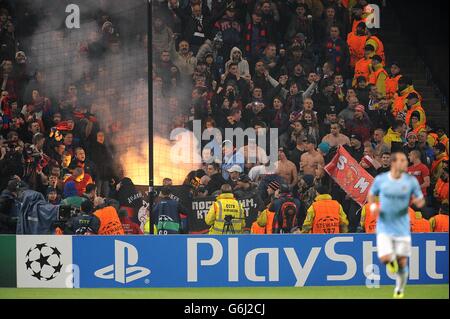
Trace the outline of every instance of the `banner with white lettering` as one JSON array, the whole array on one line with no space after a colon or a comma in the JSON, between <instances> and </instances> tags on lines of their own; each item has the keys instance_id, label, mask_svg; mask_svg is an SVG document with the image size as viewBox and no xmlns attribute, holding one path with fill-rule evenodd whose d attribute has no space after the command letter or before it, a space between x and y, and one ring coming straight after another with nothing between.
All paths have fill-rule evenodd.
<instances>
[{"instance_id":1,"label":"banner with white lettering","mask_svg":"<svg viewBox=\"0 0 450 319\"><path fill-rule=\"evenodd\" d=\"M210 207L214 202L216 198L215 196L210 196L193 198L190 187L183 185L179 185L175 186L171 186L172 193L170 197L175 200L179 201L185 210L185 212L188 217L189 234L204 234L208 233L210 227L205 223L205 219ZM249 195L238 198L244 209L246 222L245 230L249 231L253 223L256 219L258 215L258 200L250 194ZM141 186L139 190L147 193L144 197L144 204L147 204L148 198L148 186ZM162 186L155 186L154 189L157 195L160 191ZM154 201L155 202L159 201L158 200L157 196Z\"/></svg>"},{"instance_id":2,"label":"banner with white lettering","mask_svg":"<svg viewBox=\"0 0 450 319\"><path fill-rule=\"evenodd\" d=\"M374 178L363 168L359 164L345 149L342 145L338 149L335 156L329 164L324 167L325 170L333 179L347 194L351 198L361 206L365 204L367 198L367 194L373 182Z\"/></svg>"}]
</instances>

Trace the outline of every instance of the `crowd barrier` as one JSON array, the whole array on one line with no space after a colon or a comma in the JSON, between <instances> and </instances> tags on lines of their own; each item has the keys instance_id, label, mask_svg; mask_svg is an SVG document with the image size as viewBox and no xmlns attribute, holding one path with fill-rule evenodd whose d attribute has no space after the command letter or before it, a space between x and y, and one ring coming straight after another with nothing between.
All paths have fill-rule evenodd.
<instances>
[{"instance_id":1,"label":"crowd barrier","mask_svg":"<svg viewBox=\"0 0 450 319\"><path fill-rule=\"evenodd\" d=\"M376 254L375 236L370 234L343 234L339 235L261 235L257 236L243 235L212 236L204 235L143 236L36 236L32 235L0 236L0 287L98 288L103 287L216 287L287 286L333 286L364 285L374 287L385 284L394 284L394 279L378 261ZM427 234L413 234L409 284L448 284L448 233L431 233Z\"/></svg>"}]
</instances>

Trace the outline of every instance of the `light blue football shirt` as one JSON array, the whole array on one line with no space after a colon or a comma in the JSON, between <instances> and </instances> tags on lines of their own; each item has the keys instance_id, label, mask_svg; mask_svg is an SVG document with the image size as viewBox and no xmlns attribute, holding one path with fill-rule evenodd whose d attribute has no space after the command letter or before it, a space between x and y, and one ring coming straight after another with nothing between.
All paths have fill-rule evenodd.
<instances>
[{"instance_id":1,"label":"light blue football shirt","mask_svg":"<svg viewBox=\"0 0 450 319\"><path fill-rule=\"evenodd\" d=\"M380 214L377 221L376 230L377 234L385 234L398 237L403 236L410 236L410 221L408 211L409 203L413 194L417 199L424 198L420 186L416 178L406 173L402 174L401 178L395 179L392 177L390 171L377 176L374 181L369 193L375 196L379 196L380 206Z\"/></svg>"}]
</instances>

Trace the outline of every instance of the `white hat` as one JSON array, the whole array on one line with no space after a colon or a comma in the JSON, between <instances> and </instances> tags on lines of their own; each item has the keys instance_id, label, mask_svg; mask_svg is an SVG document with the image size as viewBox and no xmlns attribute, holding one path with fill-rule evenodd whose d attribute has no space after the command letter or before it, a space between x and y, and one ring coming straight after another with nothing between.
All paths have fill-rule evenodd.
<instances>
[{"instance_id":1,"label":"white hat","mask_svg":"<svg viewBox=\"0 0 450 319\"><path fill-rule=\"evenodd\" d=\"M230 173L235 172L242 173L242 168L238 165L233 165L232 167L227 170Z\"/></svg>"}]
</instances>

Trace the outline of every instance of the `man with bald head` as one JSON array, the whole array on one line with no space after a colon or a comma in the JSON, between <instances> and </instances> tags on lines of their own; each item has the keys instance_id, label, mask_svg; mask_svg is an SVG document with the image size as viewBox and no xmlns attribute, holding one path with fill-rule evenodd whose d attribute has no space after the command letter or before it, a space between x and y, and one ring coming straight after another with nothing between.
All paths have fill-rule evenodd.
<instances>
[{"instance_id":1,"label":"man with bald head","mask_svg":"<svg viewBox=\"0 0 450 319\"><path fill-rule=\"evenodd\" d=\"M169 8L179 17L182 22L183 28L183 36L190 44L194 54L196 54L201 45L208 39L212 39L213 24L224 15L227 4L227 2L224 2L220 10L213 16L204 15L200 1L193 1L191 7L191 14L187 14L186 11L181 9L177 0L169 0Z\"/></svg>"}]
</instances>

